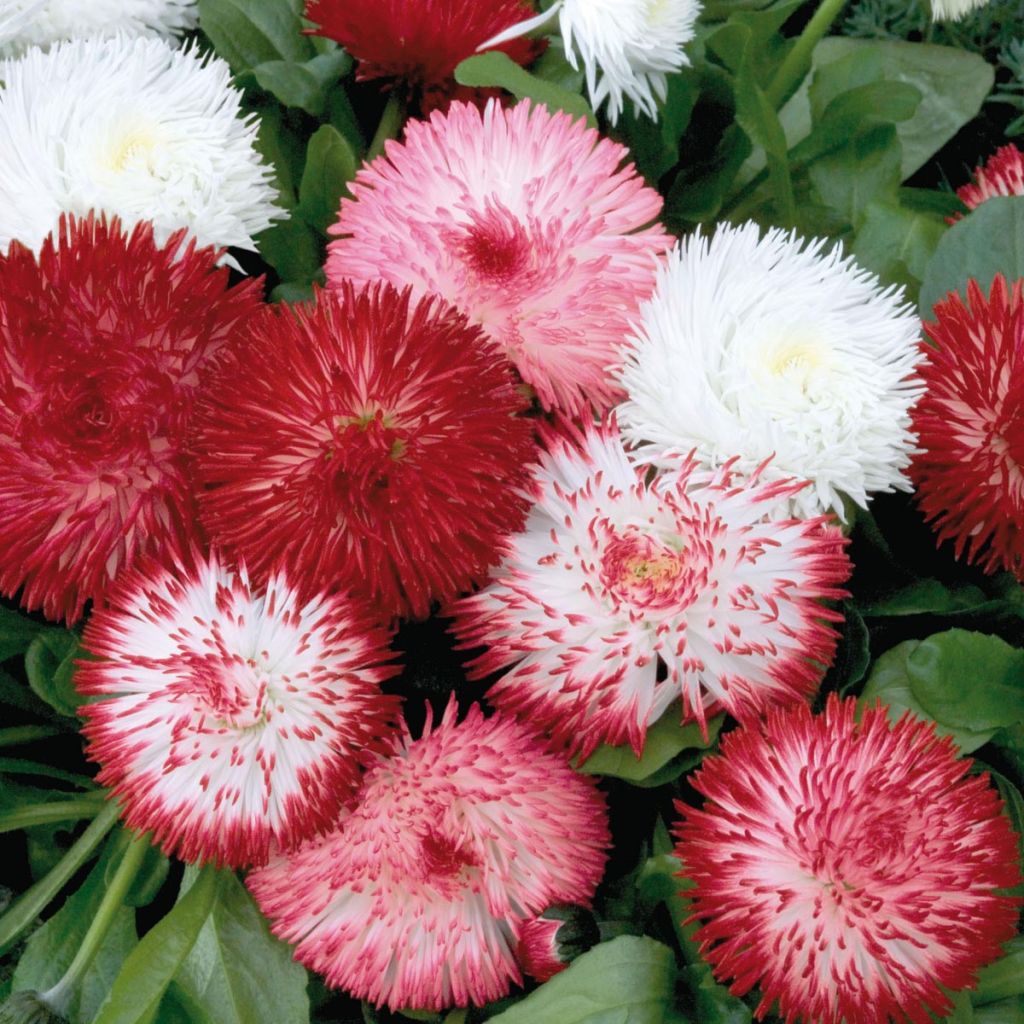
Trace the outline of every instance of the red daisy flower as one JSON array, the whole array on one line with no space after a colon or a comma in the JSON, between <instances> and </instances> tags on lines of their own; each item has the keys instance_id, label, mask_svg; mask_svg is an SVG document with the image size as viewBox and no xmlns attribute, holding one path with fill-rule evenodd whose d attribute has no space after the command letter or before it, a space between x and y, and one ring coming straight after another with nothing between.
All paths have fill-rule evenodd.
<instances>
[{"instance_id":1,"label":"red daisy flower","mask_svg":"<svg viewBox=\"0 0 1024 1024\"><path fill-rule=\"evenodd\" d=\"M693 883L694 918L705 921L696 936L719 981L733 980L731 991L740 996L759 985L762 997L755 1015L762 1017L776 1000L786 1024L884 1024L891 1019L926 1024L953 1009L946 992L973 985L978 968L1002 955L1001 945L1015 933L1017 900L999 893L1020 879L1016 838L986 775L966 777L971 761L957 758L952 740L935 736L934 725L905 716L893 727L881 707L864 710L858 723L856 700L841 701L833 695L824 714L814 717L804 704L770 711L765 722L730 733L722 742L721 755L708 758L690 781L708 799L703 811L677 804L685 818L677 831L677 853Z\"/></svg>"},{"instance_id":2,"label":"red daisy flower","mask_svg":"<svg viewBox=\"0 0 1024 1024\"><path fill-rule=\"evenodd\" d=\"M195 537L193 491L183 445L195 393L205 366L236 328L259 305L261 281L250 281L228 289L228 269L216 267L216 251L182 246L183 231L158 248L150 225L141 224L125 235L117 221L62 220L58 238L45 241L38 258L16 242L0 262L0 454L0 590L11 596L22 587L21 603L54 619L78 620L87 601L101 599L115 574L142 554L179 556Z\"/></svg>"},{"instance_id":3,"label":"red daisy flower","mask_svg":"<svg viewBox=\"0 0 1024 1024\"><path fill-rule=\"evenodd\" d=\"M308 0L305 16L319 26L315 32L339 42L357 61L357 78L364 80L383 78L400 80L421 97L426 112L454 96L470 100L475 90L459 89L454 82L454 70L461 61L476 54L477 48L500 32L533 15L533 5L526 0ZM493 48L525 66L541 54L545 44L521 36Z\"/></svg>"},{"instance_id":4,"label":"red daisy flower","mask_svg":"<svg viewBox=\"0 0 1024 1024\"><path fill-rule=\"evenodd\" d=\"M280 560L300 576L326 587L340 585L367 592L382 616L428 614L432 600L449 600L481 578L499 558L502 538L522 525L528 501L520 490L529 477L533 446L531 422L515 415L522 407L507 362L465 318L438 299L415 301L386 284L359 291L347 284L336 292L320 294L309 310L272 308L256 320L244 351L232 352L212 379L199 415L200 472L211 489L201 497L205 522L215 542L233 551L261 578Z\"/></svg>"},{"instance_id":5,"label":"red daisy flower","mask_svg":"<svg viewBox=\"0 0 1024 1024\"><path fill-rule=\"evenodd\" d=\"M1010 290L1001 274L994 280L988 299L975 281L969 281L967 304L955 292L934 307L935 322L924 327L936 347L926 347L928 360L919 371L928 388L914 411L913 429L918 433L921 450L910 467L919 505L936 530L938 541L952 540L957 558L966 551L968 560L979 563L988 572L1006 568L1024 580L1024 310L1021 280Z\"/></svg>"},{"instance_id":6,"label":"red daisy flower","mask_svg":"<svg viewBox=\"0 0 1024 1024\"><path fill-rule=\"evenodd\" d=\"M1005 196L1024 195L1024 154L1012 143L997 150L987 163L975 170L973 182L963 186L957 190L957 195L972 210L985 201L996 196Z\"/></svg>"}]
</instances>

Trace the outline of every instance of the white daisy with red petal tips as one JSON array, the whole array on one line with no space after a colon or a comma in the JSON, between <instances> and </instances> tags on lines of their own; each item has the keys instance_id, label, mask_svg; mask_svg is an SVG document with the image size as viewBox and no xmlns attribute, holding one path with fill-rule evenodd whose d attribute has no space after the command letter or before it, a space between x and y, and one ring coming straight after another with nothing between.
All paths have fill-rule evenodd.
<instances>
[{"instance_id":1,"label":"white daisy with red petal tips","mask_svg":"<svg viewBox=\"0 0 1024 1024\"><path fill-rule=\"evenodd\" d=\"M539 495L524 532L512 539L506 560L488 587L456 605L456 631L467 646L487 646L472 668L478 677L512 666L488 693L489 700L524 717L586 756L600 743L629 743L640 753L648 726L681 696L684 716L701 722L721 707L742 719L759 713L769 704L803 699L814 693L833 654L835 633L825 623L842 618L820 600L839 597L850 568L841 535L824 518L770 522L766 517L802 488L792 480L765 482L757 472L747 480L734 475L729 464L713 474L699 470L693 461L678 459L676 469L648 483L646 472L629 458L614 428L589 431L578 448L569 438L554 438L535 476Z\"/></svg>"},{"instance_id":2,"label":"white daisy with red petal tips","mask_svg":"<svg viewBox=\"0 0 1024 1024\"><path fill-rule=\"evenodd\" d=\"M86 629L82 645L97 659L80 663L75 682L84 696L104 698L82 706L90 756L102 765L98 781L113 788L130 828L153 832L156 843L182 858L241 866L265 861L273 844L289 846L327 829L360 782L360 764L388 731L397 706L378 686L396 670L388 664L387 635L367 621L343 596L303 598L283 575L271 579L264 591L252 589L245 573L226 570L215 558L177 573L153 566L122 576L104 609L96 612Z\"/></svg>"}]
</instances>

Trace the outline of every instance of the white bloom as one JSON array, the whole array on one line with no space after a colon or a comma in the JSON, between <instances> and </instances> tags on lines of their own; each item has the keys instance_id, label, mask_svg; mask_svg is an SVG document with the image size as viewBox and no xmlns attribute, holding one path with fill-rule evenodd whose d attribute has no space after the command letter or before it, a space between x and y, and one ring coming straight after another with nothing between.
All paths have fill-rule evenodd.
<instances>
[{"instance_id":1,"label":"white bloom","mask_svg":"<svg viewBox=\"0 0 1024 1024\"><path fill-rule=\"evenodd\" d=\"M198 20L197 0L0 0L0 54L9 56L22 51L33 45L46 46L58 41L87 36L116 34L173 36L194 28Z\"/></svg>"},{"instance_id":2,"label":"white bloom","mask_svg":"<svg viewBox=\"0 0 1024 1024\"><path fill-rule=\"evenodd\" d=\"M203 59L193 49L175 50L161 39L117 37L57 43L48 53L34 47L23 58L0 63L0 76L7 85L0 93L0 252L15 239L36 250L58 223L62 211L84 216L92 209L119 216L128 226L143 219L153 221L157 241L162 244L172 232L185 227L201 244L255 249L253 238L280 215L270 181L272 173L254 149L257 121L240 113L241 93L230 85L231 71L220 58Z\"/></svg>"},{"instance_id":3,"label":"white bloom","mask_svg":"<svg viewBox=\"0 0 1024 1024\"><path fill-rule=\"evenodd\" d=\"M582 58L591 103L595 110L607 100L609 123L616 124L627 99L650 118L657 119L657 100L665 101L668 75L690 63L682 47L694 37L695 24L702 7L699 0L558 0L548 11L511 28L482 44L477 50L484 50L537 28L557 13L568 60L576 70Z\"/></svg>"},{"instance_id":4,"label":"white bloom","mask_svg":"<svg viewBox=\"0 0 1024 1024\"><path fill-rule=\"evenodd\" d=\"M931 11L933 20L937 21L944 20L957 21L962 19L967 13L985 6L990 0L930 0Z\"/></svg>"},{"instance_id":5,"label":"white bloom","mask_svg":"<svg viewBox=\"0 0 1024 1024\"><path fill-rule=\"evenodd\" d=\"M748 472L772 456L771 473L809 480L813 485L793 498L793 510L806 517L830 508L842 515L843 493L864 507L871 492L911 489L904 472L914 451L909 412L923 389L913 373L921 357L918 347L919 321L898 288L882 289L876 277L843 256L840 245L826 252L824 240L809 241L773 228L762 239L756 224L722 225L710 241L699 234L679 244L661 270L654 296L641 307L641 320L619 376L629 398L617 411L622 430L644 461L663 464L669 450L694 451L705 464L716 467L737 456L737 469Z\"/></svg>"}]
</instances>

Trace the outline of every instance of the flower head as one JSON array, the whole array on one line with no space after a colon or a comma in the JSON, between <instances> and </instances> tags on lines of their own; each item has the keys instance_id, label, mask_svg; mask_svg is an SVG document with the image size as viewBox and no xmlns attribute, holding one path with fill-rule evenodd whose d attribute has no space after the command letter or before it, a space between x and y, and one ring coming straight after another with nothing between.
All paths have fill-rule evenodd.
<instances>
[{"instance_id":1,"label":"flower head","mask_svg":"<svg viewBox=\"0 0 1024 1024\"><path fill-rule=\"evenodd\" d=\"M119 216L127 225L151 220L158 243L182 227L202 245L255 249L253 238L278 215L270 171L254 148L257 123L240 115L241 92L230 85L231 72L224 60L201 56L193 47L177 51L162 39L117 37L91 38L56 44L47 53L35 47L20 59L0 65L4 88L0 93L0 252L14 239L37 251L64 211L83 216L94 210Z\"/></svg>"},{"instance_id":2,"label":"flower head","mask_svg":"<svg viewBox=\"0 0 1024 1024\"><path fill-rule=\"evenodd\" d=\"M646 227L660 212L661 200L624 161L628 151L565 115L525 102L507 110L490 103L485 111L458 102L428 121L408 124L404 144L389 144L386 155L359 173L332 232L342 237L330 244L327 268L328 282L385 280L413 287L416 294L440 294L487 332L509 355L523 379L535 389L545 407L581 411L588 401L605 408L620 394L607 368L616 362L631 318L654 287L657 258L668 247L668 237L660 226Z\"/></svg>"},{"instance_id":3,"label":"flower head","mask_svg":"<svg viewBox=\"0 0 1024 1024\"><path fill-rule=\"evenodd\" d=\"M967 14L974 10L985 6L990 0L929 0L933 19L937 21L944 20L959 21Z\"/></svg>"},{"instance_id":4,"label":"flower head","mask_svg":"<svg viewBox=\"0 0 1024 1024\"><path fill-rule=\"evenodd\" d=\"M936 347L927 347L927 360L920 370L927 389L915 412L914 428L919 434L921 451L915 458L911 471L920 508L935 527L939 541L953 540L957 558L966 551L968 560L980 563L986 571L1011 570L1024 580L1024 329L1024 281L1016 281L1011 292L1003 275L997 276L987 298L975 280L969 281L967 304L955 292L934 307L935 322L925 326Z\"/></svg>"},{"instance_id":5,"label":"flower head","mask_svg":"<svg viewBox=\"0 0 1024 1024\"><path fill-rule=\"evenodd\" d=\"M741 718L753 717L772 703L804 699L814 693L834 649L834 632L823 623L841 617L818 600L837 597L850 569L840 534L821 520L768 522L765 516L802 486L795 482L737 478L728 465L715 473L701 473L689 459L649 484L643 470L632 463L613 429L587 434L580 447L557 438L535 474L540 494L523 533L511 541L509 555L489 586L458 604L456 628L467 646L486 645L473 670L481 676L512 665L487 696L504 709L514 711L586 756L600 743L629 743L640 753L648 726L681 696L684 716L701 721L720 707Z\"/></svg>"},{"instance_id":6,"label":"flower head","mask_svg":"<svg viewBox=\"0 0 1024 1024\"><path fill-rule=\"evenodd\" d=\"M278 936L296 945L296 959L358 997L395 1008L441 1009L450 1005L480 1004L502 996L520 977L514 954L522 925L554 902L588 903L601 879L608 837L603 799L592 780L579 775L521 725L499 714L486 720L475 705L459 725L453 699L441 723L414 741L408 735L370 768L354 810L342 818L333 832L249 875L247 883Z\"/></svg>"},{"instance_id":7,"label":"flower head","mask_svg":"<svg viewBox=\"0 0 1024 1024\"><path fill-rule=\"evenodd\" d=\"M482 577L499 558L502 536L522 526L527 502L517 489L528 478L533 450L531 422L515 415L522 407L506 363L477 329L439 299L414 300L384 284L357 292L349 285L320 294L312 310L270 308L254 323L245 344L226 358L209 386L200 415L198 445L201 474L210 488L201 498L205 522L214 542L240 556L260 579L280 561L324 587L344 585L366 593L382 616L428 614L432 600L447 601Z\"/></svg>"},{"instance_id":8,"label":"flower head","mask_svg":"<svg viewBox=\"0 0 1024 1024\"><path fill-rule=\"evenodd\" d=\"M11 597L22 587L21 603L54 618L78 619L87 600L100 600L118 572L143 553L173 557L195 540L194 484L186 454L186 434L197 386L211 358L259 304L259 281L228 289L228 270L216 268L216 252L182 245L182 232L158 248L150 226L141 223L128 235L117 225L91 219L62 221L58 239L48 238L37 257L17 243L0 260L0 514L0 591Z\"/></svg>"},{"instance_id":9,"label":"flower head","mask_svg":"<svg viewBox=\"0 0 1024 1024\"><path fill-rule=\"evenodd\" d=\"M307 0L306 17L318 25L317 33L338 41L356 60L358 79L391 79L403 82L406 90L419 96L428 111L452 94L461 95L454 81L454 70L461 61L472 56L484 41L533 12L529 0ZM540 52L541 46L532 40L517 38L496 47L521 65L529 64Z\"/></svg>"},{"instance_id":10,"label":"flower head","mask_svg":"<svg viewBox=\"0 0 1024 1024\"><path fill-rule=\"evenodd\" d=\"M82 694L104 698L82 706L90 756L103 766L98 779L120 799L128 827L152 833L164 849L186 860L209 860L234 866L265 862L273 843L287 848L328 829L360 781L360 764L380 743L397 708L378 688L392 673L386 636L344 597L303 594L285 574L272 576L264 591L253 588L244 571L229 571L215 558L175 571L151 565L119 578L108 607L91 617L82 644L96 659L79 663L75 682Z\"/></svg>"},{"instance_id":11,"label":"flower head","mask_svg":"<svg viewBox=\"0 0 1024 1024\"><path fill-rule=\"evenodd\" d=\"M45 47L55 42L88 36L110 36L115 34L177 36L195 27L198 20L197 0L44 0L6 0L6 6L12 8L3 16L17 22L4 34L4 23L0 20L0 54L9 55L20 52L34 45Z\"/></svg>"},{"instance_id":12,"label":"flower head","mask_svg":"<svg viewBox=\"0 0 1024 1024\"><path fill-rule=\"evenodd\" d=\"M629 398L617 411L626 438L642 447L639 457L658 464L668 450L696 451L699 460L714 467L739 456L736 468L748 472L770 457L769 476L789 475L812 483L792 501L797 515L810 516L830 508L842 516L844 494L865 507L870 493L911 488L903 471L911 459L910 409L922 390L912 373L921 356L917 344L920 323L898 289L881 290L877 279L821 240L809 242L773 228L762 237L755 223L721 226L710 240L697 235L679 244L661 271L655 296L643 305L638 329L620 376Z\"/></svg>"},{"instance_id":13,"label":"flower head","mask_svg":"<svg viewBox=\"0 0 1024 1024\"><path fill-rule=\"evenodd\" d=\"M956 193L969 209L974 209L986 200L998 196L1024 196L1024 154L1012 143L997 150L987 163L977 168L974 173L974 180L958 189Z\"/></svg>"},{"instance_id":14,"label":"flower head","mask_svg":"<svg viewBox=\"0 0 1024 1024\"><path fill-rule=\"evenodd\" d=\"M522 925L516 954L523 971L539 982L543 982L563 970L574 960L599 942L600 932L596 920L590 911L578 905L556 904Z\"/></svg>"},{"instance_id":15,"label":"flower head","mask_svg":"<svg viewBox=\"0 0 1024 1024\"><path fill-rule=\"evenodd\" d=\"M758 985L763 996L755 1015L762 1017L776 1001L786 1024L886 1024L890 1019L925 1024L953 1009L946 992L972 985L978 968L1001 955L1000 945L1015 933L1016 900L997 893L1020 880L1015 837L986 775L965 778L971 761L958 758L950 738L937 739L933 726L907 716L891 727L883 708L865 709L857 722L856 702L831 697L825 713L815 718L805 705L770 711L765 722L726 735L720 756L709 757L690 781L708 799L703 811L677 804L685 818L677 832L685 875L693 882L694 916L705 923L695 936L718 981L733 980L732 991L739 996Z\"/></svg>"}]
</instances>

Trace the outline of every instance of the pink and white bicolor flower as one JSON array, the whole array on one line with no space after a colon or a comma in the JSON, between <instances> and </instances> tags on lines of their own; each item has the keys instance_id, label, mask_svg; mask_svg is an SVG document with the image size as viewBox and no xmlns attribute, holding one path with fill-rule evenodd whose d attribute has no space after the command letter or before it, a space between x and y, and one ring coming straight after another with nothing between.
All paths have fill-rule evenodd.
<instances>
[{"instance_id":1,"label":"pink and white bicolor flower","mask_svg":"<svg viewBox=\"0 0 1024 1024\"><path fill-rule=\"evenodd\" d=\"M186 861L212 861L237 867L266 861L273 844L287 847L329 828L361 780L360 768L370 750L379 747L398 711L393 699L382 694L378 685L393 673L385 632L372 624L343 596L302 597L284 575L273 576L264 590L254 590L244 571L230 571L214 558L175 573L154 565L125 574L116 584L106 607L94 613L84 634L83 645L96 659L80 663L75 682L84 695L103 699L83 705L90 756L102 765L98 781L113 788L129 828L153 832L154 841Z\"/></svg>"},{"instance_id":2,"label":"pink and white bicolor flower","mask_svg":"<svg viewBox=\"0 0 1024 1024\"><path fill-rule=\"evenodd\" d=\"M517 713L585 756L600 743L629 743L640 753L648 726L681 696L684 719L696 719L703 728L707 716L723 708L740 719L759 714L767 705L804 699L814 693L834 652L835 633L826 623L842 618L820 600L839 597L850 569L842 538L825 517L767 522L767 516L803 486L796 481L737 477L729 464L714 472L699 470L692 458L678 458L676 468L647 483L647 473L626 453L614 426L589 431L579 442L556 436L536 473L537 500L524 532L512 539L505 562L490 585L456 605L456 631L467 647L483 645L489 649L472 664L477 677L509 667L487 695L499 707Z\"/></svg>"}]
</instances>

